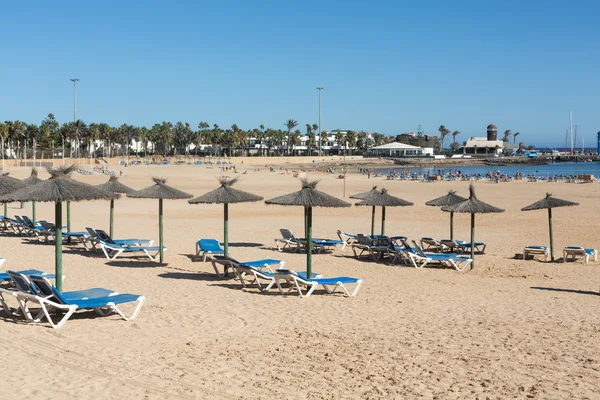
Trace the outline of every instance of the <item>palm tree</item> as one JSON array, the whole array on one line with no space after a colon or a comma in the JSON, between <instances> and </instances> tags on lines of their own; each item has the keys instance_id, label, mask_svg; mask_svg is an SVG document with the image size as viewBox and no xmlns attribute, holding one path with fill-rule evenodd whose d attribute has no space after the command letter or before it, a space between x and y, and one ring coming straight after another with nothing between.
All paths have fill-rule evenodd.
<instances>
[{"instance_id":1,"label":"palm tree","mask_svg":"<svg viewBox=\"0 0 600 400\"><path fill-rule=\"evenodd\" d=\"M287 128L287 149L288 155L289 155L291 147L291 130L297 126L298 124L297 120L290 119L284 124Z\"/></svg>"},{"instance_id":2,"label":"palm tree","mask_svg":"<svg viewBox=\"0 0 600 400\"><path fill-rule=\"evenodd\" d=\"M456 138L460 133L461 132L456 130L452 132L453 141L452 146L452 148L455 152L458 148L458 144L456 140Z\"/></svg>"},{"instance_id":3,"label":"palm tree","mask_svg":"<svg viewBox=\"0 0 600 400\"><path fill-rule=\"evenodd\" d=\"M444 125L440 125L440 126L438 129L439 133L440 131L441 150L443 151L444 147L444 142L446 137L450 132Z\"/></svg>"},{"instance_id":4,"label":"palm tree","mask_svg":"<svg viewBox=\"0 0 600 400\"><path fill-rule=\"evenodd\" d=\"M328 134L327 130L322 130L320 133L319 137L320 145L319 147L322 148L322 147L327 145L328 143ZM321 153L320 155L322 155Z\"/></svg>"},{"instance_id":5,"label":"palm tree","mask_svg":"<svg viewBox=\"0 0 600 400\"><path fill-rule=\"evenodd\" d=\"M505 130L503 140L503 142L508 143L509 141L509 139L511 135L511 130Z\"/></svg>"},{"instance_id":6,"label":"palm tree","mask_svg":"<svg viewBox=\"0 0 600 400\"><path fill-rule=\"evenodd\" d=\"M357 133L353 131L349 131L346 135L346 139L348 146L350 150L350 155L354 154L353 153L353 149L355 148L357 139Z\"/></svg>"},{"instance_id":7,"label":"palm tree","mask_svg":"<svg viewBox=\"0 0 600 400\"><path fill-rule=\"evenodd\" d=\"M517 143L516 142L517 135L518 137L520 134L520 132L515 132L513 135L513 144Z\"/></svg>"},{"instance_id":8,"label":"palm tree","mask_svg":"<svg viewBox=\"0 0 600 400\"><path fill-rule=\"evenodd\" d=\"M338 150L338 155L341 155L342 151L343 144L344 140L344 134L342 131L338 130L336 133L335 137L336 139Z\"/></svg>"},{"instance_id":9,"label":"palm tree","mask_svg":"<svg viewBox=\"0 0 600 400\"><path fill-rule=\"evenodd\" d=\"M0 138L1 142L2 162L2 169L4 169L5 148L5 141L8 137L9 132L8 125L5 123L0 123Z\"/></svg>"}]
</instances>

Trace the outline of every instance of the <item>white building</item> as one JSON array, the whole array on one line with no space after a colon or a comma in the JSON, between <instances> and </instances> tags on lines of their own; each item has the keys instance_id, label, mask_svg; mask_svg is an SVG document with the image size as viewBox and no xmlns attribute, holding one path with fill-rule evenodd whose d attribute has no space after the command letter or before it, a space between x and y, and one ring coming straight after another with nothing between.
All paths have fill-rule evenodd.
<instances>
[{"instance_id":1,"label":"white building","mask_svg":"<svg viewBox=\"0 0 600 400\"><path fill-rule=\"evenodd\" d=\"M367 150L364 157L398 158L405 157L418 157L433 156L433 148L423 148L402 143L396 142L373 147Z\"/></svg>"}]
</instances>

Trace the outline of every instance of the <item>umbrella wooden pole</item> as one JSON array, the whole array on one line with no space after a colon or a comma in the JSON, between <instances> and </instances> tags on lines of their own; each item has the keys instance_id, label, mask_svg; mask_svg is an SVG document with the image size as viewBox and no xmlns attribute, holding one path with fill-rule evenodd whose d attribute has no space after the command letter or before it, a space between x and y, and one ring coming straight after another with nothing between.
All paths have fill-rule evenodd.
<instances>
[{"instance_id":1,"label":"umbrella wooden pole","mask_svg":"<svg viewBox=\"0 0 600 400\"><path fill-rule=\"evenodd\" d=\"M66 209L67 215L67 232L71 232L70 215L70 201L67 201ZM58 224L55 226L60 227L61 230L62 228L62 224L58 225Z\"/></svg>"},{"instance_id":2,"label":"umbrella wooden pole","mask_svg":"<svg viewBox=\"0 0 600 400\"><path fill-rule=\"evenodd\" d=\"M32 218L34 225L37 221L36 216L36 201L32 201Z\"/></svg>"},{"instance_id":3,"label":"umbrella wooden pole","mask_svg":"<svg viewBox=\"0 0 600 400\"><path fill-rule=\"evenodd\" d=\"M551 261L554 261L553 244L553 240L552 221L552 209L548 207L549 230L550 242L550 247Z\"/></svg>"},{"instance_id":4,"label":"umbrella wooden pole","mask_svg":"<svg viewBox=\"0 0 600 400\"><path fill-rule=\"evenodd\" d=\"M228 257L228 203L224 203L224 253L225 257Z\"/></svg>"},{"instance_id":5,"label":"umbrella wooden pole","mask_svg":"<svg viewBox=\"0 0 600 400\"><path fill-rule=\"evenodd\" d=\"M111 199L110 202L110 223L109 230L111 239L112 238L114 237L113 227L114 219L114 199Z\"/></svg>"},{"instance_id":6,"label":"umbrella wooden pole","mask_svg":"<svg viewBox=\"0 0 600 400\"><path fill-rule=\"evenodd\" d=\"M59 292L62 292L62 229L62 202L55 202L55 222L56 226L55 235L55 279L56 287Z\"/></svg>"},{"instance_id":7,"label":"umbrella wooden pole","mask_svg":"<svg viewBox=\"0 0 600 400\"><path fill-rule=\"evenodd\" d=\"M163 263L163 198L159 199L159 245L160 263Z\"/></svg>"},{"instance_id":8,"label":"umbrella wooden pole","mask_svg":"<svg viewBox=\"0 0 600 400\"><path fill-rule=\"evenodd\" d=\"M385 232L385 224L386 212L386 208L384 205L382 208L382 216L381 231L381 235L384 236Z\"/></svg>"},{"instance_id":9,"label":"umbrella wooden pole","mask_svg":"<svg viewBox=\"0 0 600 400\"><path fill-rule=\"evenodd\" d=\"M475 214L471 212L471 259L473 260L471 264L471 269L474 269L475 259L474 251L475 235Z\"/></svg>"},{"instance_id":10,"label":"umbrella wooden pole","mask_svg":"<svg viewBox=\"0 0 600 400\"><path fill-rule=\"evenodd\" d=\"M308 219L307 221L308 216L307 207L304 207L304 238L307 238L308 236Z\"/></svg>"},{"instance_id":11,"label":"umbrella wooden pole","mask_svg":"<svg viewBox=\"0 0 600 400\"><path fill-rule=\"evenodd\" d=\"M8 213L7 212L7 204L5 201L4 206L4 217L6 218Z\"/></svg>"},{"instance_id":12,"label":"umbrella wooden pole","mask_svg":"<svg viewBox=\"0 0 600 400\"><path fill-rule=\"evenodd\" d=\"M306 237L307 243L307 275L308 279L312 279L312 207L307 207L307 233Z\"/></svg>"},{"instance_id":13,"label":"umbrella wooden pole","mask_svg":"<svg viewBox=\"0 0 600 400\"><path fill-rule=\"evenodd\" d=\"M450 240L453 240L453 226L454 212L450 212Z\"/></svg>"},{"instance_id":14,"label":"umbrella wooden pole","mask_svg":"<svg viewBox=\"0 0 600 400\"><path fill-rule=\"evenodd\" d=\"M372 206L372 213L371 230L371 237L375 236L374 235L375 219L376 210L375 206Z\"/></svg>"}]
</instances>

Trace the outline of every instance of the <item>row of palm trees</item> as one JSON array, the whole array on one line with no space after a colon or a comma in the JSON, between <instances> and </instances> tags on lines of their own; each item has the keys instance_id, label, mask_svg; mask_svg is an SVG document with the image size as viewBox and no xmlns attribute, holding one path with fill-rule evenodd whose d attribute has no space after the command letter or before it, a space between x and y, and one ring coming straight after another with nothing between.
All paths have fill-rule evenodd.
<instances>
[{"instance_id":1,"label":"row of palm trees","mask_svg":"<svg viewBox=\"0 0 600 400\"><path fill-rule=\"evenodd\" d=\"M441 125L438 129L440 133L440 141L441 149L445 148L444 147L444 142L446 137L451 133L453 141L451 145L451 150L456 151L460 146L456 139L456 138L461 132L456 130L451 132L450 130L445 127L445 125ZM520 132L514 132L513 134L511 130L505 130L503 137L503 142L508 143L510 140L511 135L513 139L513 143L516 143L516 139L520 134Z\"/></svg>"},{"instance_id":2,"label":"row of palm trees","mask_svg":"<svg viewBox=\"0 0 600 400\"><path fill-rule=\"evenodd\" d=\"M168 156L173 155L204 155L225 156L248 155L252 144L256 145L258 155L288 155L299 154L294 148L302 143L306 148L305 155L312 155L328 143L329 133L325 130L319 133L318 124L306 124L306 132L304 136L298 128L298 121L291 119L284 123L285 130L266 128L262 124L257 128L244 130L234 123L229 129L221 129L219 125L200 122L195 130L188 123L180 122L175 123L167 122L156 123L150 128L124 124L118 127L112 127L105 123L95 123L87 124L81 120L60 124L56 120L53 114L49 114L39 125L15 121L0 122L0 136L3 156L20 159L29 158L40 151L54 155L61 154L72 157L112 157L137 151L145 156L152 155ZM367 132L342 131L335 133L335 141L341 145L339 151L354 149L362 152L370 147L388 142L392 139L376 132L370 136Z\"/></svg>"}]
</instances>

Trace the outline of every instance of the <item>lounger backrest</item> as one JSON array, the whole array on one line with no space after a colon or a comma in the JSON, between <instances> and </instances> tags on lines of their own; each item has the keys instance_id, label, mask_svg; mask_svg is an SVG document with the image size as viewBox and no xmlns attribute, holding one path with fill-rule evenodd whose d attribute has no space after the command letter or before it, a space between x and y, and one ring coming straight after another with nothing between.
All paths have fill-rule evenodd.
<instances>
[{"instance_id":1,"label":"lounger backrest","mask_svg":"<svg viewBox=\"0 0 600 400\"><path fill-rule=\"evenodd\" d=\"M17 289L22 292L29 293L33 292L33 293L37 294L37 291L28 278L24 275L20 273L10 270L6 272L14 283Z\"/></svg>"},{"instance_id":2,"label":"lounger backrest","mask_svg":"<svg viewBox=\"0 0 600 400\"><path fill-rule=\"evenodd\" d=\"M219 242L215 239L200 239L200 248L205 251L220 251L220 246Z\"/></svg>"},{"instance_id":3,"label":"lounger backrest","mask_svg":"<svg viewBox=\"0 0 600 400\"><path fill-rule=\"evenodd\" d=\"M282 274L298 276L298 273L296 271L288 269L277 269L276 272Z\"/></svg>"},{"instance_id":4,"label":"lounger backrest","mask_svg":"<svg viewBox=\"0 0 600 400\"><path fill-rule=\"evenodd\" d=\"M423 257L427 257L423 250L422 249L417 243L417 242L413 240L414 241L412 241L418 254Z\"/></svg>"},{"instance_id":5,"label":"lounger backrest","mask_svg":"<svg viewBox=\"0 0 600 400\"><path fill-rule=\"evenodd\" d=\"M96 239L98 238L98 234L97 233L93 228L87 227L86 226L86 231L87 231L91 238Z\"/></svg>"},{"instance_id":6,"label":"lounger backrest","mask_svg":"<svg viewBox=\"0 0 600 400\"><path fill-rule=\"evenodd\" d=\"M98 238L103 241L110 244L116 244L112 239L105 231L98 229L96 230L97 236Z\"/></svg>"},{"instance_id":7,"label":"lounger backrest","mask_svg":"<svg viewBox=\"0 0 600 400\"><path fill-rule=\"evenodd\" d=\"M54 225L50 223L45 221L42 221L40 222L44 230L50 233L54 233L55 231L55 227Z\"/></svg>"},{"instance_id":8,"label":"lounger backrest","mask_svg":"<svg viewBox=\"0 0 600 400\"><path fill-rule=\"evenodd\" d=\"M296 241L295 237L289 229L280 229L280 232L285 240L289 240Z\"/></svg>"},{"instance_id":9,"label":"lounger backrest","mask_svg":"<svg viewBox=\"0 0 600 400\"><path fill-rule=\"evenodd\" d=\"M30 276L31 282L39 291L41 293L46 296L52 296L60 303L67 304L61 294L47 278L41 276L33 275Z\"/></svg>"},{"instance_id":10,"label":"lounger backrest","mask_svg":"<svg viewBox=\"0 0 600 400\"><path fill-rule=\"evenodd\" d=\"M386 236L382 236L380 237L375 240L377 246L384 247L393 247L393 244L390 238Z\"/></svg>"},{"instance_id":11,"label":"lounger backrest","mask_svg":"<svg viewBox=\"0 0 600 400\"><path fill-rule=\"evenodd\" d=\"M373 242L373 240L369 237L362 234L358 234L357 237L359 244L367 246L372 246Z\"/></svg>"},{"instance_id":12,"label":"lounger backrest","mask_svg":"<svg viewBox=\"0 0 600 400\"><path fill-rule=\"evenodd\" d=\"M26 216L22 216L22 218L24 222L27 226L31 228L35 228L35 226L33 222Z\"/></svg>"},{"instance_id":13,"label":"lounger backrest","mask_svg":"<svg viewBox=\"0 0 600 400\"><path fill-rule=\"evenodd\" d=\"M414 254L414 252L411 247L408 243L406 239L404 238L400 238L400 240L403 246L405 251Z\"/></svg>"}]
</instances>

